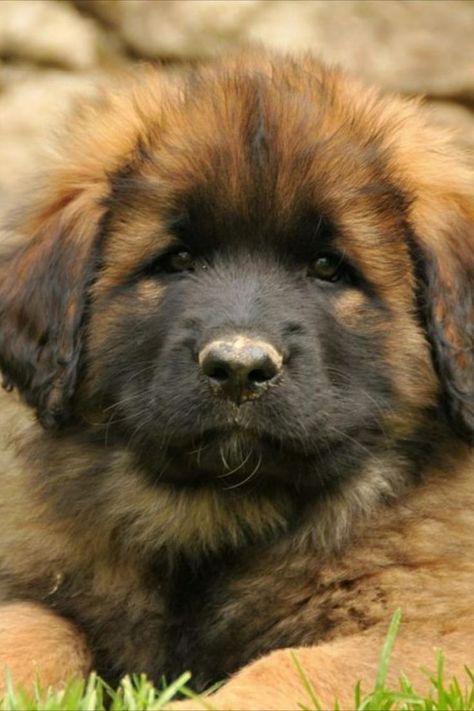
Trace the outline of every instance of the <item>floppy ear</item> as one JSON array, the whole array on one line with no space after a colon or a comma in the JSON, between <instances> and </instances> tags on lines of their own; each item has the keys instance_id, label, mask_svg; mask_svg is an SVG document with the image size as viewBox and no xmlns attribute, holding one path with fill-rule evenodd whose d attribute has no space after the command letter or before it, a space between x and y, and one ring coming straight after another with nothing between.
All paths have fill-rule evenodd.
<instances>
[{"instance_id":1,"label":"floppy ear","mask_svg":"<svg viewBox=\"0 0 474 711\"><path fill-rule=\"evenodd\" d=\"M151 66L142 70L139 75L125 74L107 90L100 91L89 100L79 100L61 143L61 150L49 160L48 180L49 190L14 229L24 241L7 256L0 255L0 366L6 385L16 386L26 401L37 409L39 419L45 427L59 426L70 419L81 350L81 332L87 312L88 288L97 265L102 216L106 210L106 199L110 197L112 177L143 154L157 129L151 118L159 116L164 96L181 96L178 84Z\"/></svg>"},{"instance_id":2,"label":"floppy ear","mask_svg":"<svg viewBox=\"0 0 474 711\"><path fill-rule=\"evenodd\" d=\"M470 444L474 444L474 196L454 194L441 196L429 219L419 226L414 251L420 286L420 303L432 349L433 359L441 384L441 403L454 430Z\"/></svg>"},{"instance_id":3,"label":"floppy ear","mask_svg":"<svg viewBox=\"0 0 474 711\"><path fill-rule=\"evenodd\" d=\"M57 427L67 422L72 415L71 404L77 377L81 346L81 332L87 301L88 286L93 276L95 265L94 243L103 210L98 200L86 190L70 188L69 192L59 189L55 196L43 201L41 209L34 210L20 227L22 242L0 260L0 365L6 387L16 386L27 403L35 407L41 422L46 428Z\"/></svg>"}]
</instances>

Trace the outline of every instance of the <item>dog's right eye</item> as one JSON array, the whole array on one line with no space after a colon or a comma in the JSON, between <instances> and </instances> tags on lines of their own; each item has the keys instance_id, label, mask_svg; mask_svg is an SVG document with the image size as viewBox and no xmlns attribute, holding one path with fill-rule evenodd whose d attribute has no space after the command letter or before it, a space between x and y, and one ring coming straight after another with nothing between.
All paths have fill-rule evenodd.
<instances>
[{"instance_id":1,"label":"dog's right eye","mask_svg":"<svg viewBox=\"0 0 474 711\"><path fill-rule=\"evenodd\" d=\"M180 251L178 252L169 254L163 257L163 265L167 271L173 272L190 271L194 269L195 263L193 255L187 251Z\"/></svg>"},{"instance_id":2,"label":"dog's right eye","mask_svg":"<svg viewBox=\"0 0 474 711\"><path fill-rule=\"evenodd\" d=\"M179 250L181 251L169 252L156 258L145 267L144 272L146 276L151 276L159 274L168 274L193 271L194 270L196 261L193 255L189 252L185 250Z\"/></svg>"}]
</instances>

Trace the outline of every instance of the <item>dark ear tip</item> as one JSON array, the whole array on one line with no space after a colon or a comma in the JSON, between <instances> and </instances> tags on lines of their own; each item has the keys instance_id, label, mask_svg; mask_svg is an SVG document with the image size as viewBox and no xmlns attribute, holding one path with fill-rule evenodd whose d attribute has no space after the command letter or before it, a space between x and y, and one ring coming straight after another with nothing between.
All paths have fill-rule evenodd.
<instances>
[{"instance_id":1,"label":"dark ear tip","mask_svg":"<svg viewBox=\"0 0 474 711\"><path fill-rule=\"evenodd\" d=\"M60 427L57 416L53 413L49 411L42 411L37 413L37 418L39 422L44 429L51 430L58 430Z\"/></svg>"},{"instance_id":2,"label":"dark ear tip","mask_svg":"<svg viewBox=\"0 0 474 711\"><path fill-rule=\"evenodd\" d=\"M445 416L446 420L456 435L470 446L474 446L474 409L470 402L470 399L456 390L456 397L453 397L452 392L441 397L440 404Z\"/></svg>"},{"instance_id":3,"label":"dark ear tip","mask_svg":"<svg viewBox=\"0 0 474 711\"><path fill-rule=\"evenodd\" d=\"M36 410L36 416L38 421L44 429L57 431L72 423L74 419L72 408L69 401L71 396L60 387L46 388L46 392L42 392L40 388L35 388L31 387L31 383L20 382L13 374L0 373L0 385L5 391L9 393L16 389L24 402L31 408Z\"/></svg>"},{"instance_id":4,"label":"dark ear tip","mask_svg":"<svg viewBox=\"0 0 474 711\"><path fill-rule=\"evenodd\" d=\"M474 447L474 424L471 425L463 420L452 418L451 425L452 429L459 437L461 439L469 445L469 446Z\"/></svg>"},{"instance_id":5,"label":"dark ear tip","mask_svg":"<svg viewBox=\"0 0 474 711\"><path fill-rule=\"evenodd\" d=\"M1 387L7 392L11 392L13 391L15 386L13 380L12 380L5 375L2 376Z\"/></svg>"},{"instance_id":6,"label":"dark ear tip","mask_svg":"<svg viewBox=\"0 0 474 711\"><path fill-rule=\"evenodd\" d=\"M47 430L54 431L58 431L62 429L72 422L72 416L68 409L64 408L65 409L42 409L37 411L37 418L42 427Z\"/></svg>"}]
</instances>

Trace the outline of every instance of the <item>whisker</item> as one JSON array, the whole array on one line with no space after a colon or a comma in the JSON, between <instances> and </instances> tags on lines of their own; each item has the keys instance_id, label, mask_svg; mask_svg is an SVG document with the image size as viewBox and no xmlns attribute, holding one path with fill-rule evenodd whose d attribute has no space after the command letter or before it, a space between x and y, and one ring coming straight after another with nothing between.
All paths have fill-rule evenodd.
<instances>
[{"instance_id":1,"label":"whisker","mask_svg":"<svg viewBox=\"0 0 474 711\"><path fill-rule=\"evenodd\" d=\"M232 475L238 472L247 463L253 452L251 449L246 457L238 466L231 470L223 474L217 476L216 478L222 479L223 478L227 478ZM232 488L234 487L230 487L228 488Z\"/></svg>"},{"instance_id":2,"label":"whisker","mask_svg":"<svg viewBox=\"0 0 474 711\"><path fill-rule=\"evenodd\" d=\"M240 482L236 483L238 484L231 485L227 487L223 487L224 492L225 491L232 490L240 487L244 485L252 479L253 477L258 471L261 465L262 461L262 457L263 456L259 455L259 459L256 466L250 475Z\"/></svg>"},{"instance_id":3,"label":"whisker","mask_svg":"<svg viewBox=\"0 0 474 711\"><path fill-rule=\"evenodd\" d=\"M104 414L105 413L117 408L125 403L126 403L141 397L143 398L144 394L141 392L136 394L128 396L107 407L103 409Z\"/></svg>"}]
</instances>

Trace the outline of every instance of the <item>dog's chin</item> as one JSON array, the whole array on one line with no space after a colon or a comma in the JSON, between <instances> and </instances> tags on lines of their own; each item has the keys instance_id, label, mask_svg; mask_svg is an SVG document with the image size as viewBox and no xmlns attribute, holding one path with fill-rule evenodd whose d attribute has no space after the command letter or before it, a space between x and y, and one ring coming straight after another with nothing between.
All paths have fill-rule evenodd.
<instances>
[{"instance_id":1,"label":"dog's chin","mask_svg":"<svg viewBox=\"0 0 474 711\"><path fill-rule=\"evenodd\" d=\"M178 485L211 486L223 491L254 491L271 485L298 486L300 477L309 464L301 458L300 467L295 459L295 452L283 448L281 444L269 437L248 430L220 431L216 430L202 435L198 440L187 446L182 443L169 444L164 461L154 467L152 462L148 461L148 470L155 468L156 481Z\"/></svg>"}]
</instances>

